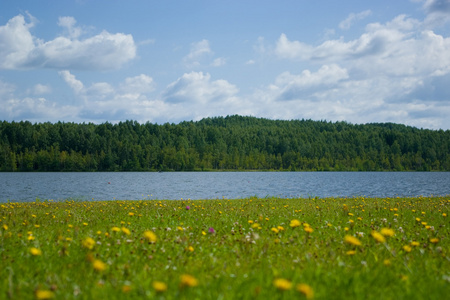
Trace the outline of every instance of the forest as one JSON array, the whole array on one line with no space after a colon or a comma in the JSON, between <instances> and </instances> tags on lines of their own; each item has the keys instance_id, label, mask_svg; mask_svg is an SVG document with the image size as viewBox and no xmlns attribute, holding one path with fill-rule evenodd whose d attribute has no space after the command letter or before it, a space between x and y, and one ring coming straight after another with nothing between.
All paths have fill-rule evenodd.
<instances>
[{"instance_id":1,"label":"forest","mask_svg":"<svg viewBox=\"0 0 450 300\"><path fill-rule=\"evenodd\" d=\"M352 124L345 122L337 122L305 120L272 120L261 118L234 115L233 116L206 118L199 121L187 121L176 124L155 124L148 122L144 124L129 120L114 124L107 122L102 124L61 122L32 123L28 121L12 122L0 121L0 171L209 171L242 171L246 170L277 171L450 171L450 131L422 129L399 124L388 123Z\"/></svg>"}]
</instances>

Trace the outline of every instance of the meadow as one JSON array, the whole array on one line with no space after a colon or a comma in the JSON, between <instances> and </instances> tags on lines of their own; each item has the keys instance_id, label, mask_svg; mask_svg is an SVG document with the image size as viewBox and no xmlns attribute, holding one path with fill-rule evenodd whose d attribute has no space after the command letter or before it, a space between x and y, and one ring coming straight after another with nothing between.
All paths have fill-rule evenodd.
<instances>
[{"instance_id":1,"label":"meadow","mask_svg":"<svg viewBox=\"0 0 450 300\"><path fill-rule=\"evenodd\" d=\"M262 198L202 200L80 201L39 201L24 203L4 203L0 205L0 299L292 299L445 299L450 294L450 265L449 218L450 197L372 198L352 198L314 198L304 199Z\"/></svg>"}]
</instances>

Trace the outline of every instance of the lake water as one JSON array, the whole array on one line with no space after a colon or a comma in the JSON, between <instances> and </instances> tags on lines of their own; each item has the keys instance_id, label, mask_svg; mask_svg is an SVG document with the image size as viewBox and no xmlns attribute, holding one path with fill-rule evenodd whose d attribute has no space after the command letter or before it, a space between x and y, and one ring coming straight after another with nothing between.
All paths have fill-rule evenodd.
<instances>
[{"instance_id":1,"label":"lake water","mask_svg":"<svg viewBox=\"0 0 450 300\"><path fill-rule=\"evenodd\" d=\"M235 198L276 196L284 198L305 197L348 197L359 196L376 197L450 195L450 172L296 172L167 172L163 173L141 172L98 172L96 173L0 173L0 202L5 202L9 200L15 202L53 199L112 200L116 199L127 200L154 199L211 199L224 198L231 199Z\"/></svg>"}]
</instances>

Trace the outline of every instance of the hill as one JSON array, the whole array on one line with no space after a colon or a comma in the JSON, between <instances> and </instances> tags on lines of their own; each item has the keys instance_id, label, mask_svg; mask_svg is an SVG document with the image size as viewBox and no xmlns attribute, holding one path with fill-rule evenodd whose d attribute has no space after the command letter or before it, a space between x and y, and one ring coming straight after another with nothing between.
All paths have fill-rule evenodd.
<instances>
[{"instance_id":1,"label":"hill","mask_svg":"<svg viewBox=\"0 0 450 300\"><path fill-rule=\"evenodd\" d=\"M335 122L304 120L273 120L233 115L235 116L207 118L195 122L191 121L177 124L140 124L135 121L126 121L115 124L107 123L98 124L86 123L32 123L27 121L15 122L0 122L0 171L151 171L166 170L183 171L206 170L276 170L323 171L450 171L450 131L421 129L393 123L382 123L358 125L342 122Z\"/></svg>"}]
</instances>

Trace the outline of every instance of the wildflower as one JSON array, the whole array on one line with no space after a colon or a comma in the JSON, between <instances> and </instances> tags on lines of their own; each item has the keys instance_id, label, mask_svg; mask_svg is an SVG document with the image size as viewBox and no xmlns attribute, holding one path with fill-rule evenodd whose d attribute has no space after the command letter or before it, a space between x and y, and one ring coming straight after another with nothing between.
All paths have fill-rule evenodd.
<instances>
[{"instance_id":1,"label":"wildflower","mask_svg":"<svg viewBox=\"0 0 450 300\"><path fill-rule=\"evenodd\" d=\"M192 275L186 274L182 274L180 278L180 286L183 287L194 287L198 285L198 280L194 277Z\"/></svg>"},{"instance_id":2,"label":"wildflower","mask_svg":"<svg viewBox=\"0 0 450 300\"><path fill-rule=\"evenodd\" d=\"M95 240L90 237L88 237L82 241L82 246L85 248L89 249L89 250L93 249L93 248L95 244Z\"/></svg>"},{"instance_id":3,"label":"wildflower","mask_svg":"<svg viewBox=\"0 0 450 300\"><path fill-rule=\"evenodd\" d=\"M290 227L295 228L295 227L299 227L301 224L301 222L299 220L295 219L294 219L290 221Z\"/></svg>"},{"instance_id":4,"label":"wildflower","mask_svg":"<svg viewBox=\"0 0 450 300\"><path fill-rule=\"evenodd\" d=\"M348 235L347 234L344 238L344 241L349 244L356 246L360 246L361 244L361 242L355 237Z\"/></svg>"},{"instance_id":5,"label":"wildflower","mask_svg":"<svg viewBox=\"0 0 450 300\"><path fill-rule=\"evenodd\" d=\"M88 226L88 223L84 222L83 224L84 226Z\"/></svg>"},{"instance_id":6,"label":"wildflower","mask_svg":"<svg viewBox=\"0 0 450 300\"><path fill-rule=\"evenodd\" d=\"M9 229L8 228L7 224L5 224L4 223L3 228L5 231Z\"/></svg>"},{"instance_id":7,"label":"wildflower","mask_svg":"<svg viewBox=\"0 0 450 300\"><path fill-rule=\"evenodd\" d=\"M275 279L273 283L276 288L280 290L284 291L288 290L292 288L292 283L288 280L281 278L277 279Z\"/></svg>"},{"instance_id":8,"label":"wildflower","mask_svg":"<svg viewBox=\"0 0 450 300\"><path fill-rule=\"evenodd\" d=\"M386 241L385 237L380 233L376 231L372 231L371 236L372 234L372 236L377 242L381 243L385 243Z\"/></svg>"},{"instance_id":9,"label":"wildflower","mask_svg":"<svg viewBox=\"0 0 450 300\"><path fill-rule=\"evenodd\" d=\"M204 231L202 231L202 235L206 235L206 232Z\"/></svg>"},{"instance_id":10,"label":"wildflower","mask_svg":"<svg viewBox=\"0 0 450 300\"><path fill-rule=\"evenodd\" d=\"M280 231L284 231L285 230L283 226L277 226L277 229Z\"/></svg>"},{"instance_id":11,"label":"wildflower","mask_svg":"<svg viewBox=\"0 0 450 300\"><path fill-rule=\"evenodd\" d=\"M208 230L209 233L214 234L215 232L214 228L212 227L211 226Z\"/></svg>"},{"instance_id":12,"label":"wildflower","mask_svg":"<svg viewBox=\"0 0 450 300\"><path fill-rule=\"evenodd\" d=\"M128 215L130 216L134 216L134 213L133 212L129 212Z\"/></svg>"},{"instance_id":13,"label":"wildflower","mask_svg":"<svg viewBox=\"0 0 450 300\"><path fill-rule=\"evenodd\" d=\"M37 290L35 296L36 294L36 299L43 300L50 299L54 298L54 293L52 291L46 290Z\"/></svg>"},{"instance_id":14,"label":"wildflower","mask_svg":"<svg viewBox=\"0 0 450 300\"><path fill-rule=\"evenodd\" d=\"M408 253L411 252L412 248L408 245L404 245L403 248L404 251Z\"/></svg>"},{"instance_id":15,"label":"wildflower","mask_svg":"<svg viewBox=\"0 0 450 300\"><path fill-rule=\"evenodd\" d=\"M275 228L271 228L271 231L275 233L276 235L279 231L279 229Z\"/></svg>"},{"instance_id":16,"label":"wildflower","mask_svg":"<svg viewBox=\"0 0 450 300\"><path fill-rule=\"evenodd\" d=\"M447 214L445 213L442 214L443 217L447 217Z\"/></svg>"},{"instance_id":17,"label":"wildflower","mask_svg":"<svg viewBox=\"0 0 450 300\"><path fill-rule=\"evenodd\" d=\"M305 227L304 228L305 232L310 233L312 233L314 231L311 227L307 226Z\"/></svg>"},{"instance_id":18,"label":"wildflower","mask_svg":"<svg viewBox=\"0 0 450 300\"><path fill-rule=\"evenodd\" d=\"M167 290L167 286L164 282L158 281L154 281L152 284L152 285L156 292L160 292L158 293L165 292Z\"/></svg>"},{"instance_id":19,"label":"wildflower","mask_svg":"<svg viewBox=\"0 0 450 300\"><path fill-rule=\"evenodd\" d=\"M354 250L350 250L345 253L348 255L352 255L356 254L356 251Z\"/></svg>"},{"instance_id":20,"label":"wildflower","mask_svg":"<svg viewBox=\"0 0 450 300\"><path fill-rule=\"evenodd\" d=\"M130 235L131 232L130 231L128 228L123 227L122 226L121 231L127 235Z\"/></svg>"},{"instance_id":21,"label":"wildflower","mask_svg":"<svg viewBox=\"0 0 450 300\"><path fill-rule=\"evenodd\" d=\"M146 239L151 243L155 243L157 241L157 237L155 233L152 231L145 231L143 235L145 239Z\"/></svg>"},{"instance_id":22,"label":"wildflower","mask_svg":"<svg viewBox=\"0 0 450 300\"><path fill-rule=\"evenodd\" d=\"M114 232L119 232L122 230L118 227L113 227L110 229Z\"/></svg>"},{"instance_id":23,"label":"wildflower","mask_svg":"<svg viewBox=\"0 0 450 300\"><path fill-rule=\"evenodd\" d=\"M430 241L431 243L435 244L439 242L439 239L437 238L431 238Z\"/></svg>"},{"instance_id":24,"label":"wildflower","mask_svg":"<svg viewBox=\"0 0 450 300\"><path fill-rule=\"evenodd\" d=\"M104 271L106 269L107 265L103 262L100 260L97 259L93 261L93 266L94 270L98 271L99 272Z\"/></svg>"},{"instance_id":25,"label":"wildflower","mask_svg":"<svg viewBox=\"0 0 450 300\"><path fill-rule=\"evenodd\" d=\"M253 224L254 223L253 220L249 220L248 222L249 224Z\"/></svg>"},{"instance_id":26,"label":"wildflower","mask_svg":"<svg viewBox=\"0 0 450 300\"><path fill-rule=\"evenodd\" d=\"M34 256L38 256L42 255L42 251L40 249L32 247L31 249L30 247L30 253Z\"/></svg>"},{"instance_id":27,"label":"wildflower","mask_svg":"<svg viewBox=\"0 0 450 300\"><path fill-rule=\"evenodd\" d=\"M186 210L190 210L190 206L186 206Z\"/></svg>"},{"instance_id":28,"label":"wildflower","mask_svg":"<svg viewBox=\"0 0 450 300\"><path fill-rule=\"evenodd\" d=\"M383 262L384 265L386 266L390 266L391 265L391 261L389 259L385 259Z\"/></svg>"},{"instance_id":29,"label":"wildflower","mask_svg":"<svg viewBox=\"0 0 450 300\"><path fill-rule=\"evenodd\" d=\"M301 293L308 299L312 299L314 297L314 293L312 288L309 285L305 284L301 283L303 284L299 284L296 286L296 290Z\"/></svg>"},{"instance_id":30,"label":"wildflower","mask_svg":"<svg viewBox=\"0 0 450 300\"><path fill-rule=\"evenodd\" d=\"M416 247L420 245L420 243L416 241L412 241L411 244L411 246Z\"/></svg>"},{"instance_id":31,"label":"wildflower","mask_svg":"<svg viewBox=\"0 0 450 300\"><path fill-rule=\"evenodd\" d=\"M387 237L391 237L395 235L395 234L394 230L393 230L389 228L382 228L380 232L383 236Z\"/></svg>"},{"instance_id":32,"label":"wildflower","mask_svg":"<svg viewBox=\"0 0 450 300\"><path fill-rule=\"evenodd\" d=\"M192 252L194 251L194 248L191 246L190 246L186 248L187 251Z\"/></svg>"}]
</instances>

